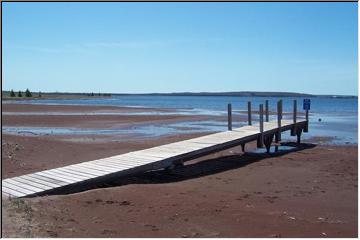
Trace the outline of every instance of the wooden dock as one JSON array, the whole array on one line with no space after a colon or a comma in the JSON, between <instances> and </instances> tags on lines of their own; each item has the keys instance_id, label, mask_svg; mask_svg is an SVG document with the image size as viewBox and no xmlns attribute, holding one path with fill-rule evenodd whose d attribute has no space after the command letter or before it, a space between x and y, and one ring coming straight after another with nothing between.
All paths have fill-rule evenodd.
<instances>
[{"instance_id":1,"label":"wooden dock","mask_svg":"<svg viewBox=\"0 0 360 240\"><path fill-rule=\"evenodd\" d=\"M6 197L30 197L58 193L87 184L94 184L104 182L121 177L142 173L147 171L168 168L182 164L186 161L237 146L241 146L244 152L246 143L256 140L259 148L265 145L268 151L273 141L278 142L281 140L281 132L290 130L293 136L297 135L299 143L302 131L307 132L308 126L308 114L306 114L306 119L296 120L296 107L295 109L292 120L282 120L282 104L278 101L278 108L277 121L263 121L263 108L262 103L259 108L260 120L257 124L252 124L251 117L251 110L249 110L249 125L234 129L232 128L231 105L228 106L228 131L212 134L205 136L159 146L147 149L81 163L6 179L2 181L2 195ZM268 107L265 111L267 120L268 120Z\"/></svg>"}]
</instances>

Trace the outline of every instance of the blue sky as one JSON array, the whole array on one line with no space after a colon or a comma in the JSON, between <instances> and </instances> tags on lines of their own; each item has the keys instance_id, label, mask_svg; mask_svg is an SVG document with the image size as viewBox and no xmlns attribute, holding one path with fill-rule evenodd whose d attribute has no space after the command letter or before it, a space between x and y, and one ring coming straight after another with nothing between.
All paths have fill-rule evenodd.
<instances>
[{"instance_id":1,"label":"blue sky","mask_svg":"<svg viewBox=\"0 0 360 240\"><path fill-rule=\"evenodd\" d=\"M357 95L358 62L357 57L357 3L119 3L14 3L3 3L3 73L2 77L3 89L22 89L29 88L34 91L106 92L141 93L146 92L251 91L285 91L321 94L346 94Z\"/></svg>"}]
</instances>

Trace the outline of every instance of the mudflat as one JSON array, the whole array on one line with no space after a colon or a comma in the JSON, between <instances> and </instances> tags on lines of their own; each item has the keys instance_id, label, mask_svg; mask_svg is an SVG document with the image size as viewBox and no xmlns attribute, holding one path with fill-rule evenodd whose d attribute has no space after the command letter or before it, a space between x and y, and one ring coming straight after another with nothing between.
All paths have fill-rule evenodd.
<instances>
[{"instance_id":1,"label":"mudflat","mask_svg":"<svg viewBox=\"0 0 360 240\"><path fill-rule=\"evenodd\" d=\"M340 146L309 144L304 143L292 150L269 154L250 153L255 149L255 143L246 144L247 154L238 147L187 162L185 166L170 173L163 171L152 172L107 183L79 193L9 200L3 198L3 237L203 237L357 237L358 214L357 197L358 185L357 146ZM96 141L100 136L88 136L95 141L67 141L73 136L23 136L2 134L2 179L48 169L133 151L203 135L208 133L197 133L144 138L127 138L117 141ZM8 126L24 116L14 115L12 119L2 116ZM33 115L34 121L51 121L49 116ZM152 121L145 116L136 116L145 124ZM50 106L42 106L42 111L54 111ZM158 115L157 121L167 121L166 116ZM66 121L60 120L52 126L62 126ZM88 121L77 121L78 126L89 124ZM124 123L132 124L133 119L123 119ZM34 105L27 105L23 108L31 109ZM104 119L98 118L100 124ZM170 121L180 120L175 118Z\"/></svg>"}]
</instances>

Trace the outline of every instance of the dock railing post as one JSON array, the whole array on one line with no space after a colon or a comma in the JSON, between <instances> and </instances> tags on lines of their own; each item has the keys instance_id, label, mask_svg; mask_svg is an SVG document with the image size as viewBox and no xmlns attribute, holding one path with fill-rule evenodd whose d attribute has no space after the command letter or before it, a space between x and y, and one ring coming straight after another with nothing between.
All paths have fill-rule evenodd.
<instances>
[{"instance_id":1,"label":"dock railing post","mask_svg":"<svg viewBox=\"0 0 360 240\"><path fill-rule=\"evenodd\" d=\"M296 123L297 121L297 100L294 100L293 105L293 122Z\"/></svg>"},{"instance_id":2,"label":"dock railing post","mask_svg":"<svg viewBox=\"0 0 360 240\"><path fill-rule=\"evenodd\" d=\"M252 119L251 116L252 118L251 113L252 115L251 103L252 102L248 101L248 125L252 125Z\"/></svg>"},{"instance_id":3,"label":"dock railing post","mask_svg":"<svg viewBox=\"0 0 360 240\"><path fill-rule=\"evenodd\" d=\"M304 128L304 132L308 132L309 118L309 110L306 110L305 115L306 119L306 123Z\"/></svg>"},{"instance_id":4,"label":"dock railing post","mask_svg":"<svg viewBox=\"0 0 360 240\"><path fill-rule=\"evenodd\" d=\"M281 141L281 101L278 101L277 106L277 118L278 126L278 130L276 138L276 142L277 142Z\"/></svg>"},{"instance_id":5,"label":"dock railing post","mask_svg":"<svg viewBox=\"0 0 360 240\"><path fill-rule=\"evenodd\" d=\"M264 130L264 126L263 109L263 104L260 104L259 107L259 122L260 132L259 137L257 142L257 146L260 148L264 147L263 146L264 140L264 136L263 134Z\"/></svg>"},{"instance_id":6,"label":"dock railing post","mask_svg":"<svg viewBox=\"0 0 360 240\"><path fill-rule=\"evenodd\" d=\"M275 147L275 151L278 151L278 145L281 140L281 101L278 101L277 104L277 125L278 129L276 134L275 137L276 146Z\"/></svg>"},{"instance_id":7,"label":"dock railing post","mask_svg":"<svg viewBox=\"0 0 360 240\"><path fill-rule=\"evenodd\" d=\"M265 102L265 121L268 122L269 122L269 102L267 99Z\"/></svg>"},{"instance_id":8,"label":"dock railing post","mask_svg":"<svg viewBox=\"0 0 360 240\"><path fill-rule=\"evenodd\" d=\"M232 129L232 108L230 102L228 105L228 130L231 131Z\"/></svg>"},{"instance_id":9,"label":"dock railing post","mask_svg":"<svg viewBox=\"0 0 360 240\"><path fill-rule=\"evenodd\" d=\"M296 127L297 117L297 100L294 100L293 103L293 125L291 129L291 136L295 136L297 131L297 125Z\"/></svg>"}]
</instances>

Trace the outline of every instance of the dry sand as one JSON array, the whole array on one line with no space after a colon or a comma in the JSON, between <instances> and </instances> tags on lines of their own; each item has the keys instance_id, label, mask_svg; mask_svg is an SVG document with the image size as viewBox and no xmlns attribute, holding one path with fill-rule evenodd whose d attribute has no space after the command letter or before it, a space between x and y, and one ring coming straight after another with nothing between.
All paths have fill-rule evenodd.
<instances>
[{"instance_id":1,"label":"dry sand","mask_svg":"<svg viewBox=\"0 0 360 240\"><path fill-rule=\"evenodd\" d=\"M183 237L357 237L357 188L357 146L332 146L304 144L294 151L268 155L260 154L242 153L239 147L231 149L188 162L185 166L170 173L159 171L108 183L80 193L13 200L3 200L3 224L2 233L4 237ZM142 139L134 139L116 142L68 142L53 136L37 136L33 137L2 135L2 177L6 178L51 168L132 151L201 135L202 134ZM255 143L246 145L248 151L255 148ZM44 116L37 116L40 120Z\"/></svg>"}]
</instances>

